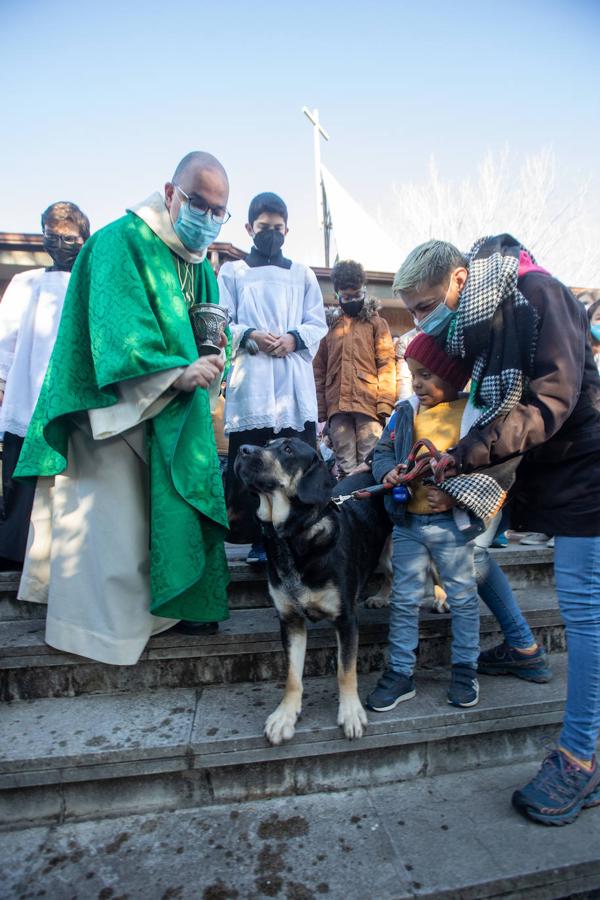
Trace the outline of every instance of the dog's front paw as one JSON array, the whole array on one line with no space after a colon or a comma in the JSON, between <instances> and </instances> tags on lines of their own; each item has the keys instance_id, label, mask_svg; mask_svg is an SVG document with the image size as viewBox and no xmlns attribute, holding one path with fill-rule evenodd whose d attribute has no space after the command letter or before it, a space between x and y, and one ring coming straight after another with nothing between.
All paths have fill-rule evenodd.
<instances>
[{"instance_id":1,"label":"dog's front paw","mask_svg":"<svg viewBox=\"0 0 600 900\"><path fill-rule=\"evenodd\" d=\"M292 738L295 732L295 724L302 708L283 703L282 702L268 718L265 725L264 733L270 743L276 745Z\"/></svg>"},{"instance_id":2,"label":"dog's front paw","mask_svg":"<svg viewBox=\"0 0 600 900\"><path fill-rule=\"evenodd\" d=\"M380 592L376 594L368 597L365 601L364 605L368 608L381 608L389 606L389 594L384 594Z\"/></svg>"},{"instance_id":3,"label":"dog's front paw","mask_svg":"<svg viewBox=\"0 0 600 900\"><path fill-rule=\"evenodd\" d=\"M350 699L340 700L337 724L343 728L345 736L350 740L361 738L368 723L367 715L358 697Z\"/></svg>"}]
</instances>

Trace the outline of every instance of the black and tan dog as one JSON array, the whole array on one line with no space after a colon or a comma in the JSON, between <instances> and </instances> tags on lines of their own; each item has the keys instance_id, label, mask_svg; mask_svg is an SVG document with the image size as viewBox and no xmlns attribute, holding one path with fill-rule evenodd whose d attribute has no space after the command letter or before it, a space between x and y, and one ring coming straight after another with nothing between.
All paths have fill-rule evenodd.
<instances>
[{"instance_id":1,"label":"black and tan dog","mask_svg":"<svg viewBox=\"0 0 600 900\"><path fill-rule=\"evenodd\" d=\"M335 626L338 642L339 723L348 739L361 737L368 719L358 696L356 667L358 642L357 601L377 564L391 526L381 502L350 500L339 508L331 502L332 490L327 469L315 450L298 438L282 438L270 442L264 447L242 445L235 462L235 471L240 480L259 497L258 516L262 525L268 561L269 592L280 618L282 641L287 655L288 671L284 698L265 724L265 735L273 745L292 738L301 709L303 688L302 681L307 638L306 621L328 620ZM343 487L346 494L373 483L369 473L344 479ZM333 489L336 496L340 493L340 484Z\"/></svg>"}]
</instances>

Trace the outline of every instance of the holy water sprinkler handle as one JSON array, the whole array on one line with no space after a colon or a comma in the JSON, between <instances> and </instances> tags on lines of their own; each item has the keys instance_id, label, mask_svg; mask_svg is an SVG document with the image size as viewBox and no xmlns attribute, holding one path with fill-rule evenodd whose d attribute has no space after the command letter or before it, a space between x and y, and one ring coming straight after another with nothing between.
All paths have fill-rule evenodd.
<instances>
[{"instance_id":1,"label":"holy water sprinkler handle","mask_svg":"<svg viewBox=\"0 0 600 900\"><path fill-rule=\"evenodd\" d=\"M391 488L388 484L377 484L366 488L360 489L353 494L366 495L377 495L381 493L389 494L390 492L394 500L398 502L407 502L411 496L411 491L406 485L397 485Z\"/></svg>"},{"instance_id":2,"label":"holy water sprinkler handle","mask_svg":"<svg viewBox=\"0 0 600 900\"><path fill-rule=\"evenodd\" d=\"M397 485L392 488L392 498L397 502L403 503L408 502L411 496L411 492L409 488L405 485Z\"/></svg>"}]
</instances>

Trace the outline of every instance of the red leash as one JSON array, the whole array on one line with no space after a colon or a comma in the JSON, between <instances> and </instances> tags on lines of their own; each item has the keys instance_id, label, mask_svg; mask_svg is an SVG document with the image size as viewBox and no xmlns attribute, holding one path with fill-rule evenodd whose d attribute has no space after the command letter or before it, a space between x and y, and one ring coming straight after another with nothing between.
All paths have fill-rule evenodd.
<instances>
[{"instance_id":1,"label":"red leash","mask_svg":"<svg viewBox=\"0 0 600 900\"><path fill-rule=\"evenodd\" d=\"M399 475L400 485L393 486L385 484L378 484L370 487L355 491L350 494L332 498L332 502L337 506L341 506L347 499L366 499L370 496L385 492L392 491L394 487L407 484L427 472L433 471L436 482L441 483L444 473L450 464L454 463L453 458L446 453L439 451L429 439L421 439L414 444L408 455L405 471ZM433 460L436 464L435 469L430 465ZM425 448L424 454L419 452ZM405 499L398 496L398 500Z\"/></svg>"}]
</instances>

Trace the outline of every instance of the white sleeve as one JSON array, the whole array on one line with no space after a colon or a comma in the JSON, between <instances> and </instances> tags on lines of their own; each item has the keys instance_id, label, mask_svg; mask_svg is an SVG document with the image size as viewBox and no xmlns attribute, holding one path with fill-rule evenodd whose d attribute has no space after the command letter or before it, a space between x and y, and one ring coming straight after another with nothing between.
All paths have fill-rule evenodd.
<instances>
[{"instance_id":1,"label":"white sleeve","mask_svg":"<svg viewBox=\"0 0 600 900\"><path fill-rule=\"evenodd\" d=\"M89 410L89 418L93 439L100 440L113 437L138 425L142 422L155 416L163 410L176 393L169 390L174 382L184 370L184 367L177 367L150 375L137 377L116 385L120 398L116 404L107 408Z\"/></svg>"},{"instance_id":2,"label":"white sleeve","mask_svg":"<svg viewBox=\"0 0 600 900\"><path fill-rule=\"evenodd\" d=\"M31 288L20 276L15 276L9 284L0 303L0 380L6 381L14 360L15 349L19 331L25 312L31 300Z\"/></svg>"},{"instance_id":3,"label":"white sleeve","mask_svg":"<svg viewBox=\"0 0 600 900\"><path fill-rule=\"evenodd\" d=\"M231 263L225 263L221 268L218 277L219 296L220 304L228 308L230 317L229 326L232 337L232 346L231 350L233 359L239 348L239 344L244 334L249 328L254 327L252 324L245 324L238 321L238 303L237 288L235 280L235 271Z\"/></svg>"},{"instance_id":4,"label":"white sleeve","mask_svg":"<svg viewBox=\"0 0 600 900\"><path fill-rule=\"evenodd\" d=\"M301 355L309 361L313 359L317 352L322 338L327 334L328 328L326 323L323 297L315 274L309 267L305 267L305 289L302 322L296 330L306 345L306 350L299 351Z\"/></svg>"}]
</instances>

